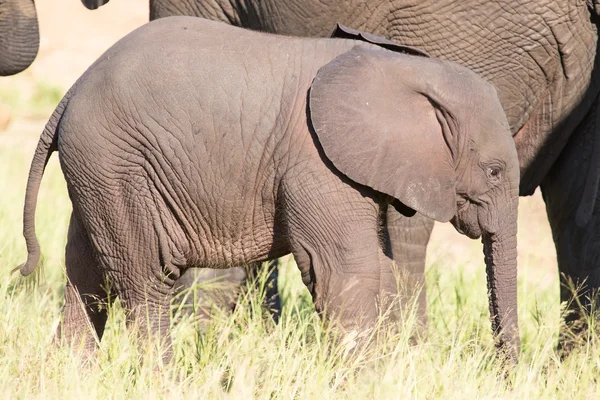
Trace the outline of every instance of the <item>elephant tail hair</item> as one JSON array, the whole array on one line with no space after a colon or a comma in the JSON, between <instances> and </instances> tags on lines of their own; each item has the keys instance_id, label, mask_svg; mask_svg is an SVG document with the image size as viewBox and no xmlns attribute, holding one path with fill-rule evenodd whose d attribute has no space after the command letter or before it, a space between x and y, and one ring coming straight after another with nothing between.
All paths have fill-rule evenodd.
<instances>
[{"instance_id":1,"label":"elephant tail hair","mask_svg":"<svg viewBox=\"0 0 600 400\"><path fill-rule=\"evenodd\" d=\"M35 233L35 213L39 189L45 168L52 153L57 150L58 128L60 121L68 103L68 99L73 91L75 84L63 98L51 116L44 129L41 135L36 148L30 168L26 189L23 218L23 235L25 239L28 254L26 262L13 270L13 272L19 269L22 276L28 276L34 271L40 260L41 256L40 246Z\"/></svg>"}]
</instances>

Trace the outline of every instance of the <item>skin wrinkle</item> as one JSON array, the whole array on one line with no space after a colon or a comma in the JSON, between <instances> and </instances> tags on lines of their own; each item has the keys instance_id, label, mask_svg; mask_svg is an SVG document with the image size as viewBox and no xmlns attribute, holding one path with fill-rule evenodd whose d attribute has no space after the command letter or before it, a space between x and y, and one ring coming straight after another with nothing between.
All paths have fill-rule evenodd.
<instances>
[{"instance_id":1,"label":"skin wrinkle","mask_svg":"<svg viewBox=\"0 0 600 400\"><path fill-rule=\"evenodd\" d=\"M249 137L249 143L243 144L243 148L247 149L245 154L242 157L243 160L253 158L251 153L254 149L253 142L258 142L258 147L262 149L261 156L257 172L254 176L254 187L259 187L258 183L261 176L265 174L262 164L266 158L268 149L259 143L257 131L266 129L271 130L277 130L277 123L271 128L264 128L259 121L258 126L252 121L247 123L245 127L243 117L241 121L242 126L241 130L245 132L250 131L252 132ZM263 103L259 106L261 115L265 115L266 110L272 110L276 99L272 98L268 103ZM254 225L255 205L253 202L253 209L250 215L251 226ZM242 103L241 110L245 109L244 104L244 92L240 92L240 100ZM245 169L245 162L241 162L239 174L241 174ZM250 233L253 237L253 242L257 243L257 242L254 230L250 229ZM271 76L273 80L276 79L272 66L269 64L271 71ZM247 82L246 89L247 93L252 93L252 90ZM247 65L244 65L245 75L248 75ZM240 244L240 251L245 252L245 247Z\"/></svg>"},{"instance_id":2,"label":"skin wrinkle","mask_svg":"<svg viewBox=\"0 0 600 400\"><path fill-rule=\"evenodd\" d=\"M286 202L288 206L286 209L291 218L298 218L300 226L310 232L314 230L310 226L318 226L322 230L330 232L336 232L341 238L350 236L353 232L346 231L332 221L325 218L316 220L311 211L302 211L309 205L297 206L290 204L289 198ZM324 178L324 177L304 174L302 179L309 183L304 184L300 182L297 186L291 189L298 198L312 198L311 194L318 188L319 192L328 195L336 195L339 189L337 186L332 188L319 182ZM348 222L352 220L355 213L353 209L353 204L350 199L340 206L347 210L345 214ZM338 239L330 238L316 237L316 242L311 245L319 249L319 239L325 243L332 243ZM295 170L304 172L311 171L310 165L305 167L297 164ZM334 251L333 259L339 259L340 255ZM323 204L315 205L316 210L322 208ZM286 180L292 179L289 175ZM312 144L306 143L309 147ZM313 213L319 216L320 213ZM297 155L302 154L297 151ZM294 147L298 149L302 147ZM314 200L319 201L319 199Z\"/></svg>"},{"instance_id":3,"label":"skin wrinkle","mask_svg":"<svg viewBox=\"0 0 600 400\"><path fill-rule=\"evenodd\" d=\"M141 144L142 148L150 148L154 150L154 152L160 152L159 148L155 145L151 145L151 143L146 140L151 134L152 130L146 126L147 130L146 134L142 134L137 136L137 143L128 143L128 145L135 149L135 148L139 149ZM180 211L175 213L175 218L179 221L185 224L186 218L181 217L182 213L180 208L174 208ZM168 179L163 176L162 180L163 196L170 192L163 190L168 187ZM168 195L170 206L171 208L175 207L176 202L173 200L178 196ZM146 160L149 156L152 160L152 151L145 151L145 156L141 156ZM193 231L189 226L187 227L188 235L188 239L194 241L193 238L194 235L190 235L189 233ZM151 171L160 170L155 165L152 170L145 169L149 174ZM133 132L139 129L135 129L130 125L128 130ZM188 206L193 206L193 202L188 201ZM139 120L141 120L139 111L137 114ZM143 96L146 98L152 98L152 96ZM181 195L183 193L181 191L177 194ZM139 88L143 87L143 85L138 85ZM168 164L169 162L168 157L166 160ZM184 249L183 254L187 253ZM173 167L169 170L173 171Z\"/></svg>"},{"instance_id":4,"label":"skin wrinkle","mask_svg":"<svg viewBox=\"0 0 600 400\"><path fill-rule=\"evenodd\" d=\"M202 222L202 219L195 221L204 225L203 231L206 233L210 232L209 228L210 224L206 224ZM195 208L194 203L189 197L189 194L188 197L188 201L187 203L193 207L191 208ZM205 254L209 254L207 246L203 246L204 248L203 253ZM196 208L196 213L191 213L194 215L200 215L201 213ZM175 116L172 115L170 116L176 120ZM219 246L214 246L217 244L213 242L213 246L217 247ZM192 177L191 173L189 178L188 176L188 179L192 178ZM194 163L190 162L191 165L194 165ZM190 232L192 231L190 228ZM192 236L190 235L188 234L188 236ZM182 146L183 148L183 143ZM215 222L214 220L213 223Z\"/></svg>"},{"instance_id":5,"label":"skin wrinkle","mask_svg":"<svg viewBox=\"0 0 600 400\"><path fill-rule=\"evenodd\" d=\"M93 199L104 179L94 179L94 181L77 182L72 180L68 186L70 195L79 206L79 209L83 204L83 208L92 209L89 221L85 218L84 221L86 228L90 234L90 239L94 244L107 269L112 270L110 266L116 264L110 262L110 258L119 261L122 259L117 255L122 251L127 249L122 246L116 241L116 237L113 232L105 229L106 223L104 219L94 217L94 212L99 210L95 204L88 204L85 195L87 192ZM119 248L116 255L115 251L102 245L102 241L107 233L110 235L109 240L113 241ZM117 203L112 206L117 211L126 208L121 204ZM70 175L67 168L65 168L65 178ZM122 221L126 226L130 223L126 220ZM128 228L123 230L124 233L129 232Z\"/></svg>"},{"instance_id":6,"label":"skin wrinkle","mask_svg":"<svg viewBox=\"0 0 600 400\"><path fill-rule=\"evenodd\" d=\"M226 241L230 241L233 242L233 240L231 240L235 238L227 238L229 239ZM244 164L240 165L240 172L243 168L243 165ZM239 121L242 119L238 118L238 122ZM217 128L216 129L216 124L214 130L215 128L215 132ZM224 88L221 89L225 90ZM226 93L226 91L223 92ZM226 254L224 253L223 253L224 255Z\"/></svg>"},{"instance_id":7,"label":"skin wrinkle","mask_svg":"<svg viewBox=\"0 0 600 400\"><path fill-rule=\"evenodd\" d=\"M269 162L273 154L277 154L279 144L271 135L266 139L268 143L272 139L275 147L272 150L266 143L260 146L262 150L258 168L258 172L255 176L254 187L258 187L261 180L268 181L275 178L276 172L279 167L278 163L273 163L270 170ZM266 107L268 110L274 107L277 109L274 127L274 131L290 131L289 126L285 126L288 119L282 111L282 106L277 107L276 103L277 96L273 96ZM293 87L289 86L289 80L284 78L281 92L278 99L286 99L285 93L285 89L293 90ZM266 227L273 221L275 221L275 211L268 220L267 213L262 213L263 223ZM254 217L257 213L257 207L253 202L252 221L254 225ZM277 78L271 65L271 73L274 81ZM292 110L296 107L294 102L291 106L287 105L285 107ZM272 179L267 179L264 175L271 175ZM272 192L272 198L276 199L276 194ZM255 236L255 231L252 229L252 235ZM262 198L264 203L264 192ZM257 242L256 237L254 237L254 241ZM260 114L263 114L262 109ZM257 135L254 136L258 139ZM293 64L293 62L288 64Z\"/></svg>"},{"instance_id":8,"label":"skin wrinkle","mask_svg":"<svg viewBox=\"0 0 600 400\"><path fill-rule=\"evenodd\" d=\"M342 255L353 249L351 245L345 246L343 244L348 242L358 232L353 232L340 228L348 224L341 224L329 218L318 218L313 214L320 215L320 213L314 213L309 210L305 210L301 215L297 215L293 212L287 211L290 215L289 218L299 217L297 222L299 231L308 233L308 235L303 235L304 238L310 237L311 246L320 250L317 253L319 258L325 260L340 260L344 258ZM359 260L354 260L352 265L346 261L343 265L345 273L357 272L353 266L355 262L359 271L363 268ZM312 206L316 210L325 206L322 202L322 198L317 198ZM345 215L351 220L353 215L353 208L349 206L346 209ZM319 232L336 232L336 237L323 237ZM339 265L336 263L326 263L327 267L336 269ZM298 208L290 203L289 211ZM312 189L307 188L303 190L308 191ZM318 226L318 230L313 229Z\"/></svg>"},{"instance_id":9,"label":"skin wrinkle","mask_svg":"<svg viewBox=\"0 0 600 400\"><path fill-rule=\"evenodd\" d=\"M242 117L241 122L241 131L250 131L252 132L249 137L249 143L245 145L243 135L242 138L242 147L248 150L243 154L242 159L245 160L251 158L251 153L253 149L252 142L258 141L258 147L263 149L257 172L254 176L254 185L251 187L258 187L259 177L262 171L261 164L264 159L266 148L259 143L257 131L263 127L252 123L249 127L244 127L244 120ZM253 202L253 208L250 214L250 222L251 226L254 226L254 217L256 204ZM246 255L245 247L243 247L240 240L238 243L239 249L242 252L244 260L249 259ZM244 110L244 95L242 91L240 95L241 109ZM258 242L256 238L254 230L250 229L250 234L254 243ZM241 162L240 167L239 174L242 174L245 169L245 162ZM246 87L246 91L251 94L251 90L247 82ZM244 64L245 75L248 75L248 71L246 65ZM264 114L263 105L261 105L260 114ZM232 214L232 219L234 219Z\"/></svg>"},{"instance_id":10,"label":"skin wrinkle","mask_svg":"<svg viewBox=\"0 0 600 400\"><path fill-rule=\"evenodd\" d=\"M159 218L165 222L161 226L173 226L175 231L168 232L171 237L171 243L179 254L183 254L186 259L189 257L189 249L185 248L189 246L181 247L182 243L197 243L196 235L191 235L192 229L187 222L182 209L176 203L177 193L173 194L169 192L170 181L165 174L160 173L160 168L152 167L154 168L144 168L150 181L154 184L155 190L149 189L150 193L154 198L154 206L161 209L160 204L164 204L177 223L173 224L169 221L163 213L159 214ZM187 240L180 239L172 236L180 236L177 231L183 227L189 232L186 236ZM160 197L157 197L157 191L160 191ZM160 203L158 200L159 198L163 200ZM158 183L156 179L158 177Z\"/></svg>"},{"instance_id":11,"label":"skin wrinkle","mask_svg":"<svg viewBox=\"0 0 600 400\"><path fill-rule=\"evenodd\" d=\"M156 238L156 235L151 235L146 226L139 221L150 220L147 216L149 212L148 205L148 193L142 189L147 189L147 184L142 177L136 185L135 189L126 182L122 182L119 187L125 210L125 221L116 223L114 222L108 224L115 226L110 230L115 236L112 240L117 243L136 243L138 246L125 246L121 251L128 256L124 261L135 259L138 247L140 243L146 243L152 255L150 258L154 260L155 249L152 245ZM126 267L136 269L139 276L144 276L145 265L133 264ZM155 270L159 265L150 268L150 272L156 274ZM126 236L126 240L121 239L124 232ZM140 208L139 203L145 204L145 207ZM135 191L135 195L130 193Z\"/></svg>"},{"instance_id":12,"label":"skin wrinkle","mask_svg":"<svg viewBox=\"0 0 600 400\"><path fill-rule=\"evenodd\" d=\"M304 210L304 206L290 204L288 199L289 208L286 208L291 219L298 216L301 232L314 232L312 226L319 227L319 231L323 230L327 232L336 232L336 238L324 237L314 233L309 233L310 241L312 247L317 248L325 247L324 251L326 255L319 255L326 258L336 260L342 257L340 251L347 251L352 250L352 245L349 247L340 247L325 245L319 243L337 243L341 240L343 242L357 233L354 231L349 231L342 229L345 225L326 218L316 219L313 218L313 212ZM336 197L340 187L330 187L319 182L323 177L304 174L304 179L311 184L307 185L300 183L293 189L295 193L299 198L308 197L315 197L310 195L317 188L322 195L332 195ZM344 209L345 221L350 226L355 217L359 219L363 218L365 215L357 213L357 209L351 199L346 199L343 205L339 206ZM306 171L310 171L310 166L297 168L295 170ZM373 208L365 213L367 217L373 215ZM322 208L323 204L314 204L316 210ZM349 271L353 268L346 263L346 269ZM374 219L373 227L376 229L377 223ZM355 205L362 205L364 201L360 201ZM314 200L319 202L322 196ZM321 213L315 213L317 216Z\"/></svg>"}]
</instances>

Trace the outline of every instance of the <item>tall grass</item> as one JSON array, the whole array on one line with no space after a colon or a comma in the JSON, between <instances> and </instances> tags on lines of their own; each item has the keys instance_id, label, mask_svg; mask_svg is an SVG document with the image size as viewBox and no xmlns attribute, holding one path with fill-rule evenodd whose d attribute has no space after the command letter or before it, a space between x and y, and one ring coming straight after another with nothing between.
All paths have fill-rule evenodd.
<instances>
[{"instance_id":1,"label":"tall grass","mask_svg":"<svg viewBox=\"0 0 600 400\"><path fill-rule=\"evenodd\" d=\"M280 282L283 310L280 324L275 325L262 307L260 286L250 286L241 296L239 305L231 315L220 313L204 327L191 315L179 313L172 324L175 357L171 364L161 367L157 341L151 338L139 348L125 325L123 312L118 302L111 306L107 329L99 350L97 363L82 368L70 349L57 347L51 342L60 318L64 285L64 249L70 205L56 157L51 161L44 178L38 204L37 232L45 258L45 266L40 284L35 289L20 284L20 278L9 271L24 260L26 253L21 233L21 219L26 177L32 151L31 140L38 132L10 131L11 140L0 142L0 262L5 277L0 280L0 398L194 398L277 399L281 398L352 399L422 398L427 399L554 399L600 399L600 356L597 337L592 333L589 343L577 348L566 360L560 361L555 351L560 318L557 286L540 286L532 265L520 265L519 306L523 351L519 365L508 371L495 359L488 313L484 269L452 268L441 259L428 266L429 331L426 340L413 344L411 338L415 318L408 317L401 331L380 331L370 347L363 348L340 336L316 315L309 296L292 261L282 267ZM27 146L18 146L20 136L26 139Z\"/></svg>"}]
</instances>

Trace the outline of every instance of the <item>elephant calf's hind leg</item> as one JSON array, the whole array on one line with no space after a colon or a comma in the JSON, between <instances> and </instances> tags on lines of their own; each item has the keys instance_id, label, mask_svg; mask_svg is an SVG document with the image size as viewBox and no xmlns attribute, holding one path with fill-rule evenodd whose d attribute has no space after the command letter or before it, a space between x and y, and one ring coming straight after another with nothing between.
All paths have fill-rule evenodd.
<instances>
[{"instance_id":1,"label":"elephant calf's hind leg","mask_svg":"<svg viewBox=\"0 0 600 400\"><path fill-rule=\"evenodd\" d=\"M65 290L65 302L62 320L57 332L57 340L81 348L87 356L91 356L97 348L97 341L102 337L107 318L107 311L106 306L109 299L105 285L105 281L95 258L86 233L76 216L72 213L68 234L65 259L67 275L67 282Z\"/></svg>"}]
</instances>

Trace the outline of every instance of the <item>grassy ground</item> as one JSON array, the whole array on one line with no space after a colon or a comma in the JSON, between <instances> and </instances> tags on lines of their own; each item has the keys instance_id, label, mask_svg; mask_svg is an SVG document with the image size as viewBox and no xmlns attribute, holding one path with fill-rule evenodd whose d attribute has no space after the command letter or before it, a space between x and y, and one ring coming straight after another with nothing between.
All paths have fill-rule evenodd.
<instances>
[{"instance_id":1,"label":"grassy ground","mask_svg":"<svg viewBox=\"0 0 600 400\"><path fill-rule=\"evenodd\" d=\"M70 205L56 155L52 158L44 178L38 202L37 231L46 263L39 286L27 287L10 270L25 260L26 252L21 233L25 183L31 157L45 121L64 91L103 50L125 33L147 20L147 0L116 1L91 14L75 0L57 0L50 2L38 2L42 39L40 55L31 69L15 77L0 79L0 267L5 273L0 285L0 398L319 398L516 399L593 399L600 398L600 348L595 337L561 363L554 351L560 319L556 259L540 195L521 200L519 226L519 311L523 349L520 365L506 374L493 355L481 244L457 235L449 225L436 225L428 252L427 272L430 327L427 340L417 345L408 345L412 324L409 317L401 333L379 332L379 340L367 350L358 351L340 338L317 318L293 262L282 268L280 287L284 306L281 324L275 326L260 307L262 293L254 287L247 291L233 315L217 315L202 334L199 323L190 317L178 317L173 327L175 354L173 364L160 368L156 341L150 340L138 349L125 327L123 313L117 302L111 310L107 330L99 352L97 365L82 369L70 350L53 346L52 339L60 318L64 285L64 250Z\"/></svg>"}]
</instances>

